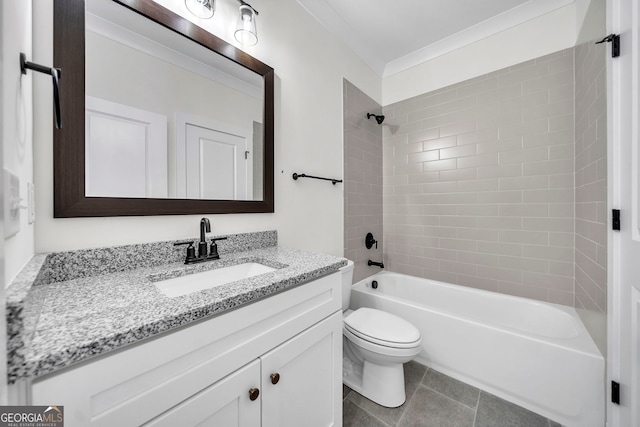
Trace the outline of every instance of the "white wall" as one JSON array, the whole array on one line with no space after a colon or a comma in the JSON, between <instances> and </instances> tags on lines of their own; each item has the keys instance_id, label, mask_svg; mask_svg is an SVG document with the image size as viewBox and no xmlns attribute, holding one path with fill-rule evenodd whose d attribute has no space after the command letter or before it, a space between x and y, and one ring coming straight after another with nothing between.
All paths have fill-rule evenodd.
<instances>
[{"instance_id":1,"label":"white wall","mask_svg":"<svg viewBox=\"0 0 640 427\"><path fill-rule=\"evenodd\" d=\"M402 72L384 78L382 85L382 105L384 106L482 75L574 46L576 38L576 3L567 6L495 35L478 41L472 44L450 52Z\"/></svg>"},{"instance_id":2,"label":"white wall","mask_svg":"<svg viewBox=\"0 0 640 427\"><path fill-rule=\"evenodd\" d=\"M342 78L347 78L374 99L381 98L380 78L333 37L293 0L266 1L257 0L251 3L260 13L258 20L259 43L250 50L251 54L275 69L275 214L254 214L57 219L53 219L51 90L35 88L34 127L36 198L37 213L35 247L37 252L42 252L173 239L197 235L199 217L208 216L212 223L212 232L217 234L278 229L280 245L341 255L343 251L343 186L312 180L291 180L293 171L342 178L343 167L342 152ZM52 62L52 2L42 2L34 15L34 50L38 50L42 62ZM215 19L223 19L230 24L217 35L231 42L236 15L225 16L223 4L237 5L235 0L219 0Z\"/></svg>"},{"instance_id":3,"label":"white wall","mask_svg":"<svg viewBox=\"0 0 640 427\"><path fill-rule=\"evenodd\" d=\"M6 380L7 376L6 335L6 298L4 274L4 245L0 245L0 250L0 379L0 405L7 405L7 385ZM0 32L0 69L4 70L4 65L6 61L4 55L5 50L4 43L6 36L4 32ZM5 118L4 117L4 101L0 101L0 129L4 129ZM2 28L6 28L3 20L6 15L3 5L0 5L0 23L2 23ZM4 86L4 79L0 83L0 100L3 100L5 91ZM1 154L4 144L4 136L0 134L0 152ZM0 213L0 231L3 231L3 215ZM0 177L0 185L3 181ZM2 155L0 154L0 160Z\"/></svg>"},{"instance_id":4,"label":"white wall","mask_svg":"<svg viewBox=\"0 0 640 427\"><path fill-rule=\"evenodd\" d=\"M576 31L577 43L581 42L579 40L579 35L584 24L588 11L592 4L592 0L575 0L576 16Z\"/></svg>"},{"instance_id":5,"label":"white wall","mask_svg":"<svg viewBox=\"0 0 640 427\"><path fill-rule=\"evenodd\" d=\"M0 164L19 176L21 185L20 190L21 196L25 198L27 181L32 182L32 136L30 131L31 115L32 71L26 76L21 75L19 63L19 53L24 52L30 61L32 59L31 40L31 0L12 0L0 2L0 133ZM35 228L27 224L26 215L22 212L21 232L5 240L0 250L0 405L8 404L6 381L6 352L5 287L34 253L33 237ZM0 236L4 237L4 215L2 209L4 202L0 199ZM0 175L0 189L4 180Z\"/></svg>"},{"instance_id":6,"label":"white wall","mask_svg":"<svg viewBox=\"0 0 640 427\"><path fill-rule=\"evenodd\" d=\"M33 58L31 28L31 0L20 1L13 0L2 2L3 15L0 29L2 36L2 97L3 125L1 130L3 145L3 167L18 176L20 180L20 198L27 200L27 182L33 182L32 141L32 81L46 81L46 89L51 93L51 77L29 70L25 76L20 73L19 54L24 51L29 61L38 62L38 58ZM4 246L6 261L6 268L3 276L7 286L34 253L34 226L28 224L26 210L20 210L20 232L4 240ZM48 108L52 111L52 101L49 99Z\"/></svg>"},{"instance_id":7,"label":"white wall","mask_svg":"<svg viewBox=\"0 0 640 427\"><path fill-rule=\"evenodd\" d=\"M7 379L7 358L6 345L7 341L6 328L6 296L4 274L4 244L0 248L0 379L0 405L7 405L8 401ZM4 31L0 31L0 68L4 76L4 64L6 63L5 54L5 44L6 36ZM0 129L4 129L5 118L4 113L5 109L4 105L4 101L0 101ZM0 4L0 18L1 28L6 28L4 18L7 14L4 4ZM4 86L4 78L0 82L0 100L4 100L4 95L5 91ZM4 144L4 135L0 135L0 161ZM0 231L3 231L3 215L0 213ZM0 177L0 186L3 180Z\"/></svg>"}]
</instances>

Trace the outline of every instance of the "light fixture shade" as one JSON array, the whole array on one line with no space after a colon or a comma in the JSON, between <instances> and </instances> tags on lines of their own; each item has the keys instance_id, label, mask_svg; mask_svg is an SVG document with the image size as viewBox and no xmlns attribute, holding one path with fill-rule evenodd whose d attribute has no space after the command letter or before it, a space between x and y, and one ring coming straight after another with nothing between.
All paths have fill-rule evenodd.
<instances>
[{"instance_id":1,"label":"light fixture shade","mask_svg":"<svg viewBox=\"0 0 640 427\"><path fill-rule=\"evenodd\" d=\"M239 7L240 14L234 35L236 40L242 45L251 46L256 44L258 40L256 26L256 12L248 5L244 4Z\"/></svg>"},{"instance_id":2,"label":"light fixture shade","mask_svg":"<svg viewBox=\"0 0 640 427\"><path fill-rule=\"evenodd\" d=\"M191 13L199 18L206 19L210 18L214 15L215 9L215 0L185 0L185 4L187 8Z\"/></svg>"}]
</instances>

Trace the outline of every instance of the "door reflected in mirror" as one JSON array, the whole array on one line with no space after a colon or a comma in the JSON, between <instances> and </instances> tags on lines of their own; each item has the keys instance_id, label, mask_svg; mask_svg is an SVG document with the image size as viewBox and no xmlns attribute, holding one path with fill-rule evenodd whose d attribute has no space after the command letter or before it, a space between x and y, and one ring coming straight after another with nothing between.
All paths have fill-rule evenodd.
<instances>
[{"instance_id":1,"label":"door reflected in mirror","mask_svg":"<svg viewBox=\"0 0 640 427\"><path fill-rule=\"evenodd\" d=\"M163 198L225 200L263 200L264 146L264 85L262 76L110 0L93 0L86 3L85 26L85 196L119 198Z\"/></svg>"}]
</instances>

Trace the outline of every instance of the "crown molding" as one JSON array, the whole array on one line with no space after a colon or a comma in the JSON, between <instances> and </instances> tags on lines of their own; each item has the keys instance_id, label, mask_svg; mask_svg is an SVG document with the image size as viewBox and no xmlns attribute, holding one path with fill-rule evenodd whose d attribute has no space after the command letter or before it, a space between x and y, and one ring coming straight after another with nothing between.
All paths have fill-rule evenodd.
<instances>
[{"instance_id":1,"label":"crown molding","mask_svg":"<svg viewBox=\"0 0 640 427\"><path fill-rule=\"evenodd\" d=\"M383 78L393 75L430 60L502 32L519 25L571 4L576 0L535 0L523 4L452 35L409 54L387 63L382 74Z\"/></svg>"}]
</instances>

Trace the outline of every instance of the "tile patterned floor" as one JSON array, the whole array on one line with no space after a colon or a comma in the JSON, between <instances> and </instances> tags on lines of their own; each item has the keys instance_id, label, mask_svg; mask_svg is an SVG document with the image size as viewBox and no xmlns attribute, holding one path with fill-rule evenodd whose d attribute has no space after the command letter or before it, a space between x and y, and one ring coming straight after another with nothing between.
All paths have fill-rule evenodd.
<instances>
[{"instance_id":1,"label":"tile patterned floor","mask_svg":"<svg viewBox=\"0 0 640 427\"><path fill-rule=\"evenodd\" d=\"M378 405L343 385L343 427L503 427L561 427L558 423L481 390L414 362L404 364L407 401L398 408L386 408Z\"/></svg>"}]
</instances>

